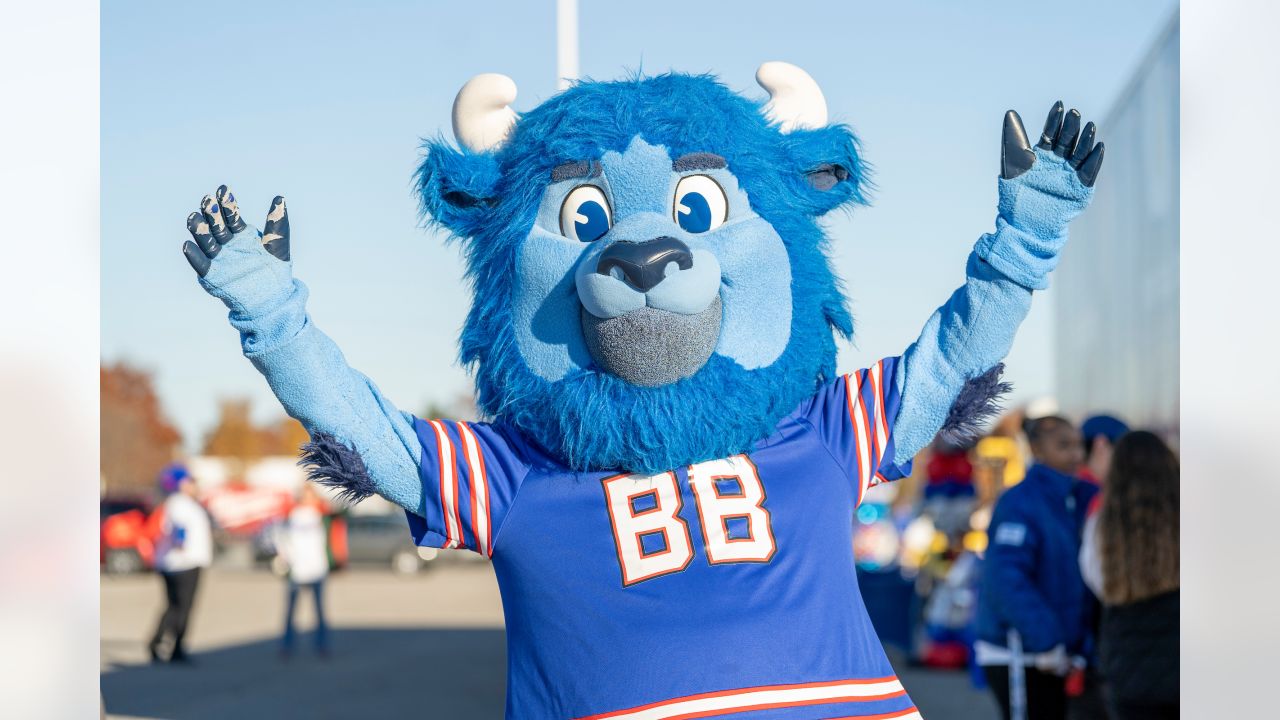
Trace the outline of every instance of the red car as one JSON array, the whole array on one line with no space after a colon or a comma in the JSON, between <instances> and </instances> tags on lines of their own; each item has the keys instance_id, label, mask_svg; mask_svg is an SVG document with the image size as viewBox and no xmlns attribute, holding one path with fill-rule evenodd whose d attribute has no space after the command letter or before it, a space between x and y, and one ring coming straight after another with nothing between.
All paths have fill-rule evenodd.
<instances>
[{"instance_id":1,"label":"red car","mask_svg":"<svg viewBox=\"0 0 1280 720\"><path fill-rule=\"evenodd\" d=\"M100 502L100 562L105 572L113 574L138 572L151 568L154 557L154 539L161 519L161 513L153 510L150 502L146 499L134 497L103 498Z\"/></svg>"}]
</instances>

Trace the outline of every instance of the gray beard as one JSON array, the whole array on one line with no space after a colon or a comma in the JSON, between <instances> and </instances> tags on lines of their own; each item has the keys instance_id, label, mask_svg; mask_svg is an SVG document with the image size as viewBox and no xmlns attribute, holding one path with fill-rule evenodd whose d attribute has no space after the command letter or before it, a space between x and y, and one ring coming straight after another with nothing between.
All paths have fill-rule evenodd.
<instances>
[{"instance_id":1,"label":"gray beard","mask_svg":"<svg viewBox=\"0 0 1280 720\"><path fill-rule=\"evenodd\" d=\"M601 319L582 309L581 324L587 347L594 361L605 371L637 386L655 387L669 384L692 375L704 366L717 345L722 321L722 304L718 295L705 310L695 315L684 315L656 309L647 306L614 318Z\"/></svg>"}]
</instances>

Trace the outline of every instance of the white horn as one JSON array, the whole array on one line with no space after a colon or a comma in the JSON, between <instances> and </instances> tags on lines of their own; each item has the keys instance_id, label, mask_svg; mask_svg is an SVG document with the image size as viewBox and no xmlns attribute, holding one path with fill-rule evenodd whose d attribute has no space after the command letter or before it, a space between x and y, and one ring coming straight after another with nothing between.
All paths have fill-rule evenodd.
<instances>
[{"instance_id":1,"label":"white horn","mask_svg":"<svg viewBox=\"0 0 1280 720\"><path fill-rule=\"evenodd\" d=\"M778 61L764 62L756 72L756 80L771 96L764 109L765 116L773 123L778 123L783 134L800 128L816 128L826 126L828 119L827 106L821 90L814 79L802 69L789 63Z\"/></svg>"},{"instance_id":2,"label":"white horn","mask_svg":"<svg viewBox=\"0 0 1280 720\"><path fill-rule=\"evenodd\" d=\"M474 152L484 152L495 149L504 142L516 120L517 116L510 106L517 96L517 88L513 80L505 75L494 73L484 73L471 78L460 90L455 99L452 111L452 121L455 138L464 146Z\"/></svg>"}]
</instances>

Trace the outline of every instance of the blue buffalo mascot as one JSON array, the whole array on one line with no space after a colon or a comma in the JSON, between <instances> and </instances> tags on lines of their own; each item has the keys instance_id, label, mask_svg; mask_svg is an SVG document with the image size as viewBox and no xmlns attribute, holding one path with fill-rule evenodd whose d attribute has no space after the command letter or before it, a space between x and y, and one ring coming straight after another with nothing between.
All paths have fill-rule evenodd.
<instances>
[{"instance_id":1,"label":"blue buffalo mascot","mask_svg":"<svg viewBox=\"0 0 1280 720\"><path fill-rule=\"evenodd\" d=\"M770 96L763 103L734 93L713 77L676 74L576 84L522 115L512 110L516 85L502 74L477 75L459 91L452 113L457 145L431 140L416 176L424 214L461 242L474 299L459 340L486 422L428 420L400 411L348 363L306 312L307 287L293 276L285 200L275 197L261 231L244 221L233 193L222 185L189 216L185 254L207 292L225 303L245 354L311 436L304 458L313 479L357 499L376 493L404 508L419 546L469 549L491 559L502 592L508 641L507 717L556 719L919 717L873 631L858 590L852 554L853 513L870 487L908 475L912 457L938 434L963 435L993 411L1003 356L1065 245L1067 223L1089 203L1104 149L1077 113L1056 105L1036 146L1031 144L1016 113L1006 114L995 231L979 237L965 268L965 282L925 323L918 339L901 353L849 374L836 373L836 335L849 339L854 327L820 220L834 210L866 203L867 170L851 129L828 121L825 99L812 77L793 65L770 61L755 76Z\"/></svg>"}]
</instances>

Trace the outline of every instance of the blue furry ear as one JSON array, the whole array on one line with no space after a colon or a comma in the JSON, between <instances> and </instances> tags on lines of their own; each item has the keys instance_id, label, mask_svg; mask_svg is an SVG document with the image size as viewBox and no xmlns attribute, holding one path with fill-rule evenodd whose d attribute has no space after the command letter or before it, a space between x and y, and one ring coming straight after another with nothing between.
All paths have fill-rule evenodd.
<instances>
[{"instance_id":1,"label":"blue furry ear","mask_svg":"<svg viewBox=\"0 0 1280 720\"><path fill-rule=\"evenodd\" d=\"M795 130L784 136L795 167L795 179L790 185L796 193L798 206L809 215L820 216L838 208L867 204L866 192L869 187L868 169L862 159L856 136L846 125L834 125L821 128Z\"/></svg>"},{"instance_id":2,"label":"blue furry ear","mask_svg":"<svg viewBox=\"0 0 1280 720\"><path fill-rule=\"evenodd\" d=\"M453 235L463 238L473 237L480 228L484 227L497 203L496 190L500 177L500 171L494 156L489 153L479 154L458 150L441 140L426 142L423 147L426 153L416 173L416 181L423 213L435 223L448 229Z\"/></svg>"}]
</instances>

